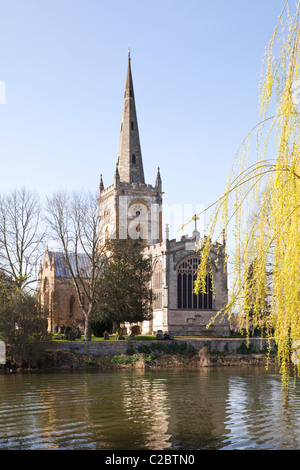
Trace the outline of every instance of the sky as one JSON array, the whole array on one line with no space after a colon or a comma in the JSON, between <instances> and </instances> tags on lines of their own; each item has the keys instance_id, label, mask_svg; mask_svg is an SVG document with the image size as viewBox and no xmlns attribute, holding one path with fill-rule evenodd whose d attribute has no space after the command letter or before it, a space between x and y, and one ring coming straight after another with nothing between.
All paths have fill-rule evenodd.
<instances>
[{"instance_id":1,"label":"sky","mask_svg":"<svg viewBox=\"0 0 300 470\"><path fill-rule=\"evenodd\" d=\"M24 186L36 190L43 198L61 190L97 190L102 173L105 187L112 184L116 163L126 75L128 47L130 43L133 80L146 183L154 185L158 166L161 173L166 211L177 205L182 208L182 223L186 222L190 212L209 205L222 194L233 159L242 140L258 120L259 79L265 47L271 37L285 0L130 0L0 0L0 84L2 88L2 102L0 92L0 194ZM178 239L182 234L174 224L171 228L171 235ZM193 227L190 223L183 232L191 234Z\"/></svg>"}]
</instances>

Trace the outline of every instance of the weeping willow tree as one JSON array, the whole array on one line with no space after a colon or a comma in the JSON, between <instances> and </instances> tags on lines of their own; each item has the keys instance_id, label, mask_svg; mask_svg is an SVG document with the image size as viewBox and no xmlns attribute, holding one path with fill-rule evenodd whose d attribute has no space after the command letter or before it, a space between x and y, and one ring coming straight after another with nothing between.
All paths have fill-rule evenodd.
<instances>
[{"instance_id":1,"label":"weeping willow tree","mask_svg":"<svg viewBox=\"0 0 300 470\"><path fill-rule=\"evenodd\" d=\"M258 328L269 337L273 336L277 344L278 358L284 386L287 386L291 369L291 354L293 345L300 340L300 160L300 114L297 108L300 94L299 64L300 54L300 29L299 18L300 0L293 11L286 0L271 39L265 53L260 80L259 115L258 122L245 138L237 152L222 197L211 206L212 213L201 253L202 258L195 284L195 293L205 290L205 278L210 259L209 254L214 239L225 232L226 238L231 240L233 247L233 260L232 286L227 306L216 316L231 315L237 311L239 318L240 326ZM300 367L296 365L295 369L299 373Z\"/></svg>"}]
</instances>

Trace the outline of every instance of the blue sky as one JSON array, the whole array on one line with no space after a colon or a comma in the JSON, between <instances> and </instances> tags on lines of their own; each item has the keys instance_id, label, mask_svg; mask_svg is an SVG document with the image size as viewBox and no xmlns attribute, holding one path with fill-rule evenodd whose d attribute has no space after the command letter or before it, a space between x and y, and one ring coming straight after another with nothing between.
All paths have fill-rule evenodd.
<instances>
[{"instance_id":1,"label":"blue sky","mask_svg":"<svg viewBox=\"0 0 300 470\"><path fill-rule=\"evenodd\" d=\"M5 192L23 185L35 189L42 195L49 195L58 190L97 189L101 172L106 186L112 184L116 161L127 65L127 50L130 42L136 102L146 182L154 185L158 165L161 170L165 205L179 204L208 206L221 195L234 156L242 140L258 119L258 84L263 55L285 1L281 0L154 0L150 1L90 0L0 0L0 79L6 86L6 103L0 105L0 192ZM192 232L192 224L184 233Z\"/></svg>"}]
</instances>

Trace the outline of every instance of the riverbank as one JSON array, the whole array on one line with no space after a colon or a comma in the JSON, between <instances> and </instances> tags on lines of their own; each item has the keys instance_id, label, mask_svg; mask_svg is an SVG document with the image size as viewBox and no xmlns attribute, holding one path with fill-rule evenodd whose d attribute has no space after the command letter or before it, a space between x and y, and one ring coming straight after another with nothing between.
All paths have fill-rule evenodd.
<instances>
[{"instance_id":1,"label":"riverbank","mask_svg":"<svg viewBox=\"0 0 300 470\"><path fill-rule=\"evenodd\" d=\"M42 370L91 369L107 370L116 369L135 369L178 368L196 368L222 366L235 366L248 365L252 366L272 364L276 364L276 355L272 353L268 355L264 353L239 354L221 355L211 355L204 349L197 354L189 356L177 354L164 354L157 356L153 353L148 355L140 353L129 356L124 354L113 356L103 356L98 358L62 351L47 351Z\"/></svg>"},{"instance_id":2,"label":"riverbank","mask_svg":"<svg viewBox=\"0 0 300 470\"><path fill-rule=\"evenodd\" d=\"M261 338L197 338L189 339L185 338L168 341L134 341L130 340L124 341L113 340L109 341L77 342L68 341L52 343L50 348L46 352L43 369L97 368L104 370L111 369L134 368L188 368L243 365L265 365L276 362L276 350L274 342Z\"/></svg>"},{"instance_id":3,"label":"riverbank","mask_svg":"<svg viewBox=\"0 0 300 470\"><path fill-rule=\"evenodd\" d=\"M272 364L276 363L276 351L275 342L262 338L178 338L170 341L160 340L143 341L123 340L93 341L89 342L81 341L53 341L49 343L38 365L34 367L15 368L10 366L9 355L7 359L7 364L0 369L4 371L11 370L57 370L94 369L103 370L136 368L134 369L157 368L199 368L204 367L248 365L254 366Z\"/></svg>"}]
</instances>

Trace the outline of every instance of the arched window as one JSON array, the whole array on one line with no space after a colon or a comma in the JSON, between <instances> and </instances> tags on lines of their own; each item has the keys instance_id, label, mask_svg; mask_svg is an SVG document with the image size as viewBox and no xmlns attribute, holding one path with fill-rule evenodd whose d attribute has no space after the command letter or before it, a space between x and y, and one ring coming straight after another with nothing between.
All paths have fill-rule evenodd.
<instances>
[{"instance_id":1,"label":"arched window","mask_svg":"<svg viewBox=\"0 0 300 470\"><path fill-rule=\"evenodd\" d=\"M44 311L50 310L49 300L50 296L49 287L49 282L47 276L44 280L43 285L43 303Z\"/></svg>"},{"instance_id":2,"label":"arched window","mask_svg":"<svg viewBox=\"0 0 300 470\"><path fill-rule=\"evenodd\" d=\"M191 257L183 260L179 265L177 269L177 308L180 309L213 309L212 300L213 296L212 289L212 282L211 275L207 273L206 280L206 292L197 294L194 293L194 283L196 279L197 270L200 262L200 259L196 257Z\"/></svg>"},{"instance_id":3,"label":"arched window","mask_svg":"<svg viewBox=\"0 0 300 470\"><path fill-rule=\"evenodd\" d=\"M135 154L132 154L132 164L136 164L136 158Z\"/></svg>"},{"instance_id":4,"label":"arched window","mask_svg":"<svg viewBox=\"0 0 300 470\"><path fill-rule=\"evenodd\" d=\"M72 318L74 314L75 303L75 299L74 295L71 295L71 296L69 300L69 314L70 318Z\"/></svg>"},{"instance_id":5,"label":"arched window","mask_svg":"<svg viewBox=\"0 0 300 470\"><path fill-rule=\"evenodd\" d=\"M157 260L155 264L153 270L152 279L154 299L154 310L161 309L162 307L162 264L160 260Z\"/></svg>"}]
</instances>

